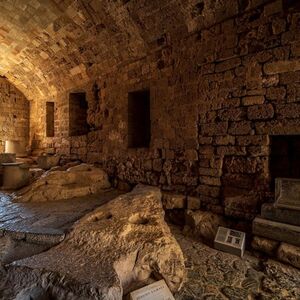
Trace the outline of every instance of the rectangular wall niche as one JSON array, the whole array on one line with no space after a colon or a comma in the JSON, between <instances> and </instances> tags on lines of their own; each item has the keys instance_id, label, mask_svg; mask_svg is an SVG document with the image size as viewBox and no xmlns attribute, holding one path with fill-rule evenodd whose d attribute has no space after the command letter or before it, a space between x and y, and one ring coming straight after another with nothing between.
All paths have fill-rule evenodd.
<instances>
[{"instance_id":1,"label":"rectangular wall niche","mask_svg":"<svg viewBox=\"0 0 300 300\"><path fill-rule=\"evenodd\" d=\"M89 130L89 127L87 121L87 116L88 104L86 100L86 94L84 93L70 93L69 102L69 135L72 136L78 136L87 134Z\"/></svg>"},{"instance_id":2,"label":"rectangular wall niche","mask_svg":"<svg viewBox=\"0 0 300 300\"><path fill-rule=\"evenodd\" d=\"M271 183L271 187L274 191L275 183L275 178L300 178L300 155L299 157L300 149L300 135L288 135L282 136L272 136L271 139L270 167Z\"/></svg>"},{"instance_id":3,"label":"rectangular wall niche","mask_svg":"<svg viewBox=\"0 0 300 300\"><path fill-rule=\"evenodd\" d=\"M54 127L54 112L55 106L54 102L46 102L46 136L49 137L54 137L55 132Z\"/></svg>"},{"instance_id":4,"label":"rectangular wall niche","mask_svg":"<svg viewBox=\"0 0 300 300\"><path fill-rule=\"evenodd\" d=\"M143 90L139 91L131 92L128 95L128 148L145 148L149 147L151 136L151 130L150 107L150 90Z\"/></svg>"}]
</instances>

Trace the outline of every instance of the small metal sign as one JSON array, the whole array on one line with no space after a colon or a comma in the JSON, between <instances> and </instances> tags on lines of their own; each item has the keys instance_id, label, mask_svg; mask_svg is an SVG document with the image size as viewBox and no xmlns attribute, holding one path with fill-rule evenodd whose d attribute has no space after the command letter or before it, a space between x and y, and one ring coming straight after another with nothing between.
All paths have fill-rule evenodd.
<instances>
[{"instance_id":1,"label":"small metal sign","mask_svg":"<svg viewBox=\"0 0 300 300\"><path fill-rule=\"evenodd\" d=\"M243 232L227 228L222 227L218 227L218 231L214 241L214 245L216 249L236 255L242 257L244 253L245 249L245 233Z\"/></svg>"},{"instance_id":2,"label":"small metal sign","mask_svg":"<svg viewBox=\"0 0 300 300\"><path fill-rule=\"evenodd\" d=\"M273 206L280 208L285 208L295 210L300 210L300 179L286 178L276 178L275 181L275 205Z\"/></svg>"},{"instance_id":3,"label":"small metal sign","mask_svg":"<svg viewBox=\"0 0 300 300\"><path fill-rule=\"evenodd\" d=\"M175 300L167 285L164 280L161 280L154 283L137 290L133 292L131 292L130 296L130 300Z\"/></svg>"}]
</instances>

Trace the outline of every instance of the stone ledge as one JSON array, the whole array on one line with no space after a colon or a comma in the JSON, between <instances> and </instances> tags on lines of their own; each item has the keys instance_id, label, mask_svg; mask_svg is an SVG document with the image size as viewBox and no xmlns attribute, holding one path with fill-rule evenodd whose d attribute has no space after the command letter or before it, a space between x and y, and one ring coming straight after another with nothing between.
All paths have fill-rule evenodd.
<instances>
[{"instance_id":1,"label":"stone ledge","mask_svg":"<svg viewBox=\"0 0 300 300\"><path fill-rule=\"evenodd\" d=\"M256 235L283 242L286 242L293 245L300 246L300 228L299 226L291 225L283 223L276 222L260 218L261 217L256 217L253 222L253 234Z\"/></svg>"},{"instance_id":2,"label":"stone ledge","mask_svg":"<svg viewBox=\"0 0 300 300\"><path fill-rule=\"evenodd\" d=\"M63 231L51 228L42 228L24 227L20 228L12 226L11 228L9 227L5 228L5 227L0 228L0 236L7 236L15 240L22 240L31 243L43 245L55 245L61 242L65 239L65 234Z\"/></svg>"},{"instance_id":3,"label":"stone ledge","mask_svg":"<svg viewBox=\"0 0 300 300\"><path fill-rule=\"evenodd\" d=\"M261 214L263 218L275 221L287 223L293 225L300 226L300 211L290 210L289 209L275 208L273 204L265 203L264 205L263 203L261 210Z\"/></svg>"}]
</instances>

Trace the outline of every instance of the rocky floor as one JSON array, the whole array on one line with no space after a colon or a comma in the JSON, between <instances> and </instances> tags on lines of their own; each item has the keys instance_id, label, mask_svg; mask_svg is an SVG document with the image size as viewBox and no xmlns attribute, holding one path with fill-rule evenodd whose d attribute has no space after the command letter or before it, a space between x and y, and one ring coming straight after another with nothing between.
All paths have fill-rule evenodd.
<instances>
[{"instance_id":1,"label":"rocky floor","mask_svg":"<svg viewBox=\"0 0 300 300\"><path fill-rule=\"evenodd\" d=\"M114 190L110 190L98 194L66 200L54 202L34 203L18 203L12 202L10 196L6 193L0 191L0 229L8 229L17 231L21 228L31 227L32 228L48 228L59 229L65 231L69 229L73 224L76 221L89 212L119 195L121 192Z\"/></svg>"},{"instance_id":2,"label":"rocky floor","mask_svg":"<svg viewBox=\"0 0 300 300\"><path fill-rule=\"evenodd\" d=\"M176 300L206 299L223 300L255 300L300 299L300 270L291 267L272 260L259 259L248 253L241 259L235 256L215 250L200 242L190 237L186 237L178 227L171 226L172 231L183 251L187 273L187 278L181 290L174 295ZM111 191L101 197L91 197L89 201L81 201L85 199L77 199L73 201L65 201L61 203L35 203L11 203L9 198L2 193L0 197L0 227L7 226L32 225L37 226L49 226L56 229L67 230L78 218L116 196L117 191ZM0 267L0 300L11 300L15 298L13 284L7 281L5 269Z\"/></svg>"},{"instance_id":3,"label":"rocky floor","mask_svg":"<svg viewBox=\"0 0 300 300\"><path fill-rule=\"evenodd\" d=\"M174 296L176 300L206 299L217 300L250 300L254 299L267 300L275 300L300 299L300 270L291 267L272 260L262 260L255 257L248 253L241 259L235 256L219 251L213 249L200 242L194 240L183 235L181 231L173 226L172 230L184 253L187 272L187 280L181 291Z\"/></svg>"}]
</instances>

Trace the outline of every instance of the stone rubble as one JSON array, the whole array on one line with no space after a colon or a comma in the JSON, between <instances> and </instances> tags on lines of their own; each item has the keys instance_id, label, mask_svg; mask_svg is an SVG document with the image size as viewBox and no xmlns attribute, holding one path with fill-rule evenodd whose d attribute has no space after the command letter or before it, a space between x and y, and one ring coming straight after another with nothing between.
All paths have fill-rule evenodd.
<instances>
[{"instance_id":1,"label":"stone rubble","mask_svg":"<svg viewBox=\"0 0 300 300\"><path fill-rule=\"evenodd\" d=\"M111 187L108 179L108 175L102 169L86 164L82 164L70 168L65 171L54 171L46 173L41 177L30 185L17 193L14 197L14 202L35 202L56 201L70 199L77 197L81 197L98 193Z\"/></svg>"}]
</instances>

